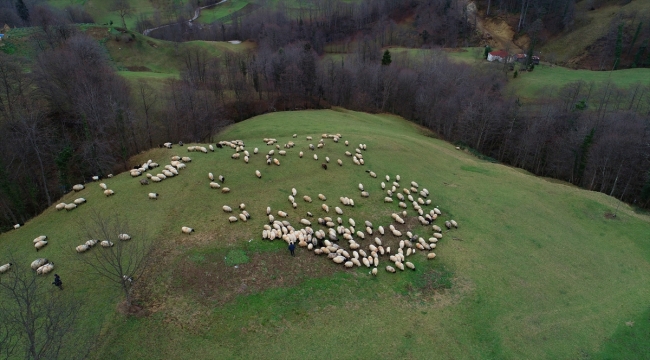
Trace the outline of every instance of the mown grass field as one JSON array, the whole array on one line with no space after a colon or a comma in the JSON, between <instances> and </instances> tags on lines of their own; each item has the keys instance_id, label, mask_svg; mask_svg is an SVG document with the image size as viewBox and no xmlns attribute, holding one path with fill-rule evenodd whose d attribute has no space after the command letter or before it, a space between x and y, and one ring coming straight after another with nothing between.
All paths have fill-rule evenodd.
<instances>
[{"instance_id":1,"label":"mown grass field","mask_svg":"<svg viewBox=\"0 0 650 360\"><path fill-rule=\"evenodd\" d=\"M241 10L243 8L252 1L240 0L229 0L224 3L207 9L203 9L197 21L198 21L204 24L209 24L222 18L230 15L237 11Z\"/></svg>"},{"instance_id":2,"label":"mown grass field","mask_svg":"<svg viewBox=\"0 0 650 360\"><path fill-rule=\"evenodd\" d=\"M52 259L66 286L66 293L77 292L85 297L84 317L79 332L103 329L96 358L156 359L161 358L398 358L517 359L603 358L640 359L648 356L648 299L650 295L650 218L621 203L616 219L604 217L620 204L609 196L538 178L517 169L481 161L399 117L334 110L271 113L233 125L217 136L218 140L243 139L248 149L261 148L249 164L229 158L233 150L218 150L213 153L187 153L186 148L155 149L137 156L134 163L152 159L164 166L175 154L193 157L179 176L144 187L126 173L104 181L117 194L107 199L96 183L61 200L67 203L82 195L89 202L70 213L49 209L18 230L0 235L2 255L13 254L23 267L39 255ZM454 217L460 228L447 232L437 246L438 259L428 262L420 252L408 258L418 270L389 274L382 269L390 262L383 256L378 277L371 277L366 268L348 270L301 248L292 259L282 241L261 241L266 207L287 211L293 225L309 210L317 217L325 215L315 195L325 193L329 207L339 206L340 195L354 198L355 208L343 207L344 217L387 227L398 204L386 205L379 184L384 175L401 175L403 185L413 180L430 190L433 201L444 213L437 223ZM147 229L147 238L161 250L156 267L146 277L151 285L144 305L151 313L144 317L126 317L115 311L121 295L101 280L87 275L73 248L85 240L77 230L79 220L94 211L126 215L132 228ZM293 139L296 143L279 166L266 166L263 154L272 148L261 141L266 137L276 137L281 145ZM314 144L321 133L341 133L350 147L327 140L316 162L304 136L314 136ZM250 222L229 224L221 206L243 203L252 216ZM360 143L366 143L365 166L356 166L342 153ZM230 194L209 188L208 172L225 175ZM49 235L51 243L37 254L30 240L41 234ZM294 211L287 200L292 187L298 189L298 208ZM414 233L429 238L432 230L410 222ZM367 199L360 197L357 183L363 183L371 195ZM327 172L319 167L325 155L333 159ZM181 235L180 226L196 228L192 236ZM383 240L394 249L398 239L384 235ZM160 200L147 200L147 192L159 192ZM306 193L316 200L309 205L300 199ZM370 178L365 170L374 170L380 178ZM345 163L341 168L333 162L340 157ZM255 169L262 171L262 179L255 178ZM635 321L634 327L625 326L626 321Z\"/></svg>"},{"instance_id":3,"label":"mown grass field","mask_svg":"<svg viewBox=\"0 0 650 360\"><path fill-rule=\"evenodd\" d=\"M621 88L628 88L638 83L645 85L650 84L650 69L645 68L641 69L629 69L613 71L604 71L574 70L562 67L545 65L535 67L534 71L530 72L519 72L517 79L509 78L509 88L519 96L525 99L533 99L540 96L555 96L555 89L559 88L569 83L579 81L601 85L609 81ZM509 76L513 76L511 72Z\"/></svg>"}]
</instances>

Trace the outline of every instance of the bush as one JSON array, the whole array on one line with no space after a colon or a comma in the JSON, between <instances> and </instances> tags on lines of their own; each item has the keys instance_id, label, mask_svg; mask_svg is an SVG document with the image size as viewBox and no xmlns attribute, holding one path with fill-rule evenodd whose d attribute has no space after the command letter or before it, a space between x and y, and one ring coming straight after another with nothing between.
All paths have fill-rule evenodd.
<instances>
[{"instance_id":1,"label":"bush","mask_svg":"<svg viewBox=\"0 0 650 360\"><path fill-rule=\"evenodd\" d=\"M518 72L516 69L513 75L513 78L517 78L518 76Z\"/></svg>"}]
</instances>

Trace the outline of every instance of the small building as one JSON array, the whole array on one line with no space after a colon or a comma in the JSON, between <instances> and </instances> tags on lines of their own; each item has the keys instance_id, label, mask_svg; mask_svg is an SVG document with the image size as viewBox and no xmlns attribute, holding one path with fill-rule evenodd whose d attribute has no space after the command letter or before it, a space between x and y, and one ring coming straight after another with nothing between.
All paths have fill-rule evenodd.
<instances>
[{"instance_id":1,"label":"small building","mask_svg":"<svg viewBox=\"0 0 650 360\"><path fill-rule=\"evenodd\" d=\"M521 63L526 63L527 55L528 54L519 53L521 54L518 54L514 55L514 61Z\"/></svg>"},{"instance_id":2,"label":"small building","mask_svg":"<svg viewBox=\"0 0 650 360\"><path fill-rule=\"evenodd\" d=\"M511 61L510 56L507 51L503 50L497 50L499 51L495 51L488 53L488 55L487 60L491 62L497 61L500 62L509 62Z\"/></svg>"}]
</instances>

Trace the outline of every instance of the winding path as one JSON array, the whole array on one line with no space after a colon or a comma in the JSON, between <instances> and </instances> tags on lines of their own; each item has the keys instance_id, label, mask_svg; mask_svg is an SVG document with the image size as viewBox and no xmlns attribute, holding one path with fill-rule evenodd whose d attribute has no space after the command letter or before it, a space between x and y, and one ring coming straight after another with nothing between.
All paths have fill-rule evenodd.
<instances>
[{"instance_id":1,"label":"winding path","mask_svg":"<svg viewBox=\"0 0 650 360\"><path fill-rule=\"evenodd\" d=\"M205 6L201 7L199 7L194 11L194 15L190 20L184 21L186 22L191 26L194 21L200 17L201 10L204 9L213 7L224 3L228 1L229 0L221 0L220 2ZM179 24L179 22L175 23L173 23L161 25L153 28L143 30L143 35L148 36L150 32L159 29L169 26Z\"/></svg>"}]
</instances>

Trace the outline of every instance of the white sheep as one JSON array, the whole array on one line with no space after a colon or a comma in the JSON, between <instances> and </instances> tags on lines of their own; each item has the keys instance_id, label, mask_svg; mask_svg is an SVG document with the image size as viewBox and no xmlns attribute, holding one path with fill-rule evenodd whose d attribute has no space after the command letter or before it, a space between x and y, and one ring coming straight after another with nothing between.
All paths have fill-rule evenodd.
<instances>
[{"instance_id":1,"label":"white sheep","mask_svg":"<svg viewBox=\"0 0 650 360\"><path fill-rule=\"evenodd\" d=\"M99 184L100 188L102 188L103 190L107 190L108 188L106 184L105 183L101 183Z\"/></svg>"},{"instance_id":2,"label":"white sheep","mask_svg":"<svg viewBox=\"0 0 650 360\"><path fill-rule=\"evenodd\" d=\"M261 176L262 176L260 171L258 170L256 170L255 173L256 177L261 178Z\"/></svg>"},{"instance_id":3,"label":"white sheep","mask_svg":"<svg viewBox=\"0 0 650 360\"><path fill-rule=\"evenodd\" d=\"M229 193L230 191L231 190L227 187L225 187L220 191L223 193Z\"/></svg>"},{"instance_id":4,"label":"white sheep","mask_svg":"<svg viewBox=\"0 0 650 360\"><path fill-rule=\"evenodd\" d=\"M104 194L106 197L114 195L115 192L112 190L108 189L104 191Z\"/></svg>"},{"instance_id":5,"label":"white sheep","mask_svg":"<svg viewBox=\"0 0 650 360\"><path fill-rule=\"evenodd\" d=\"M313 156L314 160L318 160L318 158L317 154L314 154Z\"/></svg>"},{"instance_id":6,"label":"white sheep","mask_svg":"<svg viewBox=\"0 0 650 360\"><path fill-rule=\"evenodd\" d=\"M46 241L40 241L36 243L35 242L34 246L36 249L36 251L38 251L42 248L46 246L48 242Z\"/></svg>"},{"instance_id":7,"label":"white sheep","mask_svg":"<svg viewBox=\"0 0 650 360\"><path fill-rule=\"evenodd\" d=\"M91 247L95 246L98 242L98 240L92 239L87 241L86 240L85 245L86 245L90 247Z\"/></svg>"},{"instance_id":8,"label":"white sheep","mask_svg":"<svg viewBox=\"0 0 650 360\"><path fill-rule=\"evenodd\" d=\"M79 205L80 205L86 202L86 199L82 198L79 198L74 200L74 204Z\"/></svg>"},{"instance_id":9,"label":"white sheep","mask_svg":"<svg viewBox=\"0 0 650 360\"><path fill-rule=\"evenodd\" d=\"M393 267L389 266L386 266L386 271L391 273L395 273L396 271Z\"/></svg>"},{"instance_id":10,"label":"white sheep","mask_svg":"<svg viewBox=\"0 0 650 360\"><path fill-rule=\"evenodd\" d=\"M215 189L219 189L221 187L219 183L215 182L210 182L210 185L209 183L210 188Z\"/></svg>"},{"instance_id":11,"label":"white sheep","mask_svg":"<svg viewBox=\"0 0 650 360\"><path fill-rule=\"evenodd\" d=\"M118 239L123 241L127 241L131 239L131 236L127 234L123 233L118 235Z\"/></svg>"},{"instance_id":12,"label":"white sheep","mask_svg":"<svg viewBox=\"0 0 650 360\"><path fill-rule=\"evenodd\" d=\"M52 271L54 267L54 263L50 262L48 263L43 265L38 268L37 269L37 274L39 275L43 275L48 273Z\"/></svg>"},{"instance_id":13,"label":"white sheep","mask_svg":"<svg viewBox=\"0 0 650 360\"><path fill-rule=\"evenodd\" d=\"M329 212L329 206L326 204L322 204L322 208L325 212Z\"/></svg>"},{"instance_id":14,"label":"white sheep","mask_svg":"<svg viewBox=\"0 0 650 360\"><path fill-rule=\"evenodd\" d=\"M190 234L195 231L194 229L189 227L183 226L181 229L182 233L190 235L188 234Z\"/></svg>"},{"instance_id":15,"label":"white sheep","mask_svg":"<svg viewBox=\"0 0 650 360\"><path fill-rule=\"evenodd\" d=\"M43 235L36 237L33 241L34 244L47 239L47 236Z\"/></svg>"},{"instance_id":16,"label":"white sheep","mask_svg":"<svg viewBox=\"0 0 650 360\"><path fill-rule=\"evenodd\" d=\"M240 219L244 222L248 221L247 220L247 218L245 214L242 213L238 215Z\"/></svg>"},{"instance_id":17,"label":"white sheep","mask_svg":"<svg viewBox=\"0 0 650 360\"><path fill-rule=\"evenodd\" d=\"M78 253L82 253L86 251L90 248L88 245L84 244L76 247L75 249Z\"/></svg>"},{"instance_id":18,"label":"white sheep","mask_svg":"<svg viewBox=\"0 0 650 360\"><path fill-rule=\"evenodd\" d=\"M66 210L69 211L73 210L77 208L77 205L73 203L69 203L71 204L66 204L65 207Z\"/></svg>"},{"instance_id":19,"label":"white sheep","mask_svg":"<svg viewBox=\"0 0 650 360\"><path fill-rule=\"evenodd\" d=\"M60 203L55 206L56 210L60 210L58 211L65 209L66 203Z\"/></svg>"},{"instance_id":20,"label":"white sheep","mask_svg":"<svg viewBox=\"0 0 650 360\"><path fill-rule=\"evenodd\" d=\"M285 218L289 215L286 212L282 211L278 211L277 215L283 218Z\"/></svg>"},{"instance_id":21,"label":"white sheep","mask_svg":"<svg viewBox=\"0 0 650 360\"><path fill-rule=\"evenodd\" d=\"M37 270L40 267L47 263L48 263L48 259L44 258L38 258L31 263L31 267L33 270Z\"/></svg>"},{"instance_id":22,"label":"white sheep","mask_svg":"<svg viewBox=\"0 0 650 360\"><path fill-rule=\"evenodd\" d=\"M77 192L82 190L86 187L85 186L81 184L77 184L73 186L73 190Z\"/></svg>"},{"instance_id":23,"label":"white sheep","mask_svg":"<svg viewBox=\"0 0 650 360\"><path fill-rule=\"evenodd\" d=\"M311 197L310 197L306 195L304 197L303 195L303 200L306 202L311 203L312 201Z\"/></svg>"},{"instance_id":24,"label":"white sheep","mask_svg":"<svg viewBox=\"0 0 650 360\"><path fill-rule=\"evenodd\" d=\"M8 263L1 266L0 267L0 273L4 273L8 271L11 267L14 264L10 263Z\"/></svg>"},{"instance_id":25,"label":"white sheep","mask_svg":"<svg viewBox=\"0 0 650 360\"><path fill-rule=\"evenodd\" d=\"M150 199L157 200L159 195L158 193L148 193L148 198Z\"/></svg>"}]
</instances>

